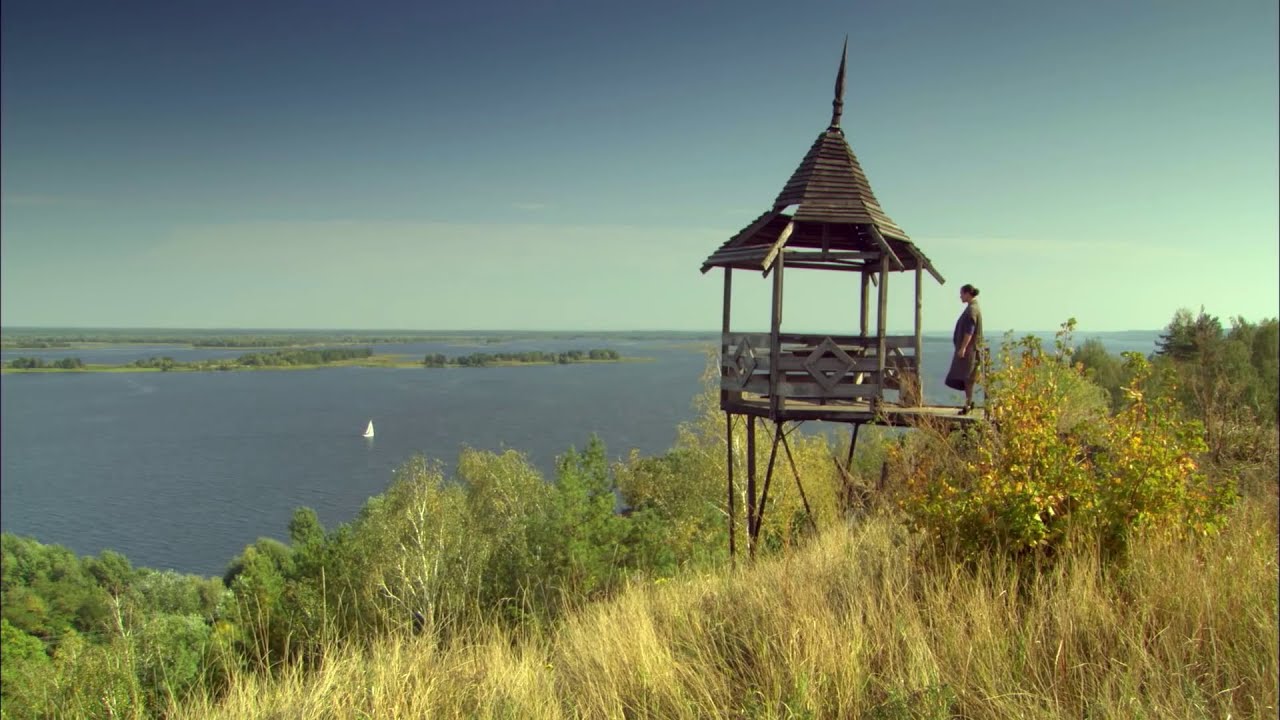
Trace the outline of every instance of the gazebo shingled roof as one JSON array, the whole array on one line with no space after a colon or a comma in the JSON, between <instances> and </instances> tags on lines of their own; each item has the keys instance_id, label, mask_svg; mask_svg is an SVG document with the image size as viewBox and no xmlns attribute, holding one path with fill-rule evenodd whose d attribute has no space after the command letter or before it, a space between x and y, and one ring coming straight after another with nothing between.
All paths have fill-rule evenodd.
<instances>
[{"instance_id":1,"label":"gazebo shingled roof","mask_svg":"<svg viewBox=\"0 0 1280 720\"><path fill-rule=\"evenodd\" d=\"M847 49L846 41L836 81L831 124L819 136L775 200L772 208L727 241L702 264L703 274L715 266L757 270L767 274L782 248L819 250L799 258L799 267L821 267L829 269L862 269L853 253L872 252L889 254L892 270L903 271L923 268L939 282L946 282L905 232L882 209L839 124L842 112ZM797 206L793 214L784 211L790 206Z\"/></svg>"}]
</instances>

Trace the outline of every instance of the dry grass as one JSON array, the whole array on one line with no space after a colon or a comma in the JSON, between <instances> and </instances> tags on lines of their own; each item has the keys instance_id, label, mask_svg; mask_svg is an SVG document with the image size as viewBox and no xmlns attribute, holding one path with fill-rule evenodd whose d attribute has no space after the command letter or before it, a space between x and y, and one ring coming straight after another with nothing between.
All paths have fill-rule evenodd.
<instances>
[{"instance_id":1,"label":"dry grass","mask_svg":"<svg viewBox=\"0 0 1280 720\"><path fill-rule=\"evenodd\" d=\"M225 698L191 703L174 714L186 718L1053 718L1219 718L1276 717L1278 693L1277 534L1275 501L1252 499L1238 509L1224 534L1192 541L1152 538L1138 543L1127 567L1102 569L1086 552L1036 575L996 561L969 568L930 556L890 518L876 517L853 529L831 529L805 549L733 572L634 585L615 599L585 608L543 635L516 638L490 627L474 640L443 648L425 638L395 637L366 650L332 648L323 666L307 675L293 670L271 680L247 674L235 678Z\"/></svg>"}]
</instances>

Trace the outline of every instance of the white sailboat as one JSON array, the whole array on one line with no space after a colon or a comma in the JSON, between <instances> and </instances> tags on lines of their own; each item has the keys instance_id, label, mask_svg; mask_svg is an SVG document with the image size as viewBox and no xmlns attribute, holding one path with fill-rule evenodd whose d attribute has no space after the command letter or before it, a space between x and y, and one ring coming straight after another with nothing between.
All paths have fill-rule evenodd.
<instances>
[{"instance_id":1,"label":"white sailboat","mask_svg":"<svg viewBox=\"0 0 1280 720\"><path fill-rule=\"evenodd\" d=\"M375 433L373 423L371 419L368 423L367 427L363 434L363 438L373 438Z\"/></svg>"}]
</instances>

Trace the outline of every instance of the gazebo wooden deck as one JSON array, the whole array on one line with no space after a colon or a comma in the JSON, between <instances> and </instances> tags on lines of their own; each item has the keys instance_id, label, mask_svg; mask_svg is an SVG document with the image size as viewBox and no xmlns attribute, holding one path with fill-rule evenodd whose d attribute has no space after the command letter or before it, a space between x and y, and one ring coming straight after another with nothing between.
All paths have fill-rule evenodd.
<instances>
[{"instance_id":1,"label":"gazebo wooden deck","mask_svg":"<svg viewBox=\"0 0 1280 720\"><path fill-rule=\"evenodd\" d=\"M837 75L830 124L818 137L770 208L708 256L701 268L704 274L717 266L724 269L720 404L726 416L728 455L728 507L731 555L735 550L734 465L732 436L735 418L742 418L747 427L746 510L748 551L753 556L780 442L790 459L786 422L826 421L853 425L846 468L853 454L861 424L908 426L926 421L963 425L982 418L980 411L961 416L957 406L924 405L921 389L921 357L922 281L926 272L939 283L946 282L926 256L882 209L841 128L847 49L847 39ZM793 268L854 273L860 280L859 326L832 333L796 334L782 331L784 270ZM772 279L770 332L735 332L732 328L732 283L734 270L752 270ZM915 286L914 334L897 336L886 334L888 285L892 273L913 273ZM773 446L759 497L755 454L757 420L773 423ZM871 286L877 288L875 333L869 329Z\"/></svg>"}]
</instances>

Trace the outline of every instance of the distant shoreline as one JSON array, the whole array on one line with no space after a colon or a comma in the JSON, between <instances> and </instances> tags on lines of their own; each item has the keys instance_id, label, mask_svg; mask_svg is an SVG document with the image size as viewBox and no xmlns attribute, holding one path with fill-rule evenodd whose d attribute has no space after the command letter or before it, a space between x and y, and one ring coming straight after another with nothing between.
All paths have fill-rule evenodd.
<instances>
[{"instance_id":1,"label":"distant shoreline","mask_svg":"<svg viewBox=\"0 0 1280 720\"><path fill-rule=\"evenodd\" d=\"M717 332L667 331L565 331L560 332L478 331L350 331L338 330L316 331L264 330L149 330L21 328L0 328L0 350L71 350L83 348L122 347L141 345L163 345L207 349L286 349L361 345L438 343L452 345L493 345L520 341L577 340L590 337L615 341L650 341L663 339L684 340L719 337Z\"/></svg>"},{"instance_id":2,"label":"distant shoreline","mask_svg":"<svg viewBox=\"0 0 1280 720\"><path fill-rule=\"evenodd\" d=\"M693 342L714 342L721 336L719 331L360 331L331 330L319 331L230 329L214 330L29 328L0 328L0 351L68 351L145 345L203 349L251 350L302 349L364 345L440 343L456 346L484 346L523 341L572 340L592 338L617 342L665 340L681 344ZM1095 331L1076 328L1077 337L1159 334L1160 329ZM950 339L950 331L923 331L923 340ZM1056 330L1012 330L1013 335L1053 335ZM1006 332L992 329L987 332L989 339L1001 337ZM740 328L734 332L768 332L762 328Z\"/></svg>"},{"instance_id":3,"label":"distant shoreline","mask_svg":"<svg viewBox=\"0 0 1280 720\"><path fill-rule=\"evenodd\" d=\"M5 365L0 368L0 374L72 374L95 373L212 373L223 372L308 370L351 367L397 369L447 370L559 365L583 365L652 362L654 358L622 356L608 359L583 359L562 363L551 361L526 361L496 360L483 365L468 366L455 364L440 366L425 365L422 360L412 360L405 354L389 354L323 363L311 363L287 365L199 365L177 364L170 367L147 367L130 364L117 365L101 364L86 364L81 367L70 368L56 367L16 368Z\"/></svg>"}]
</instances>

